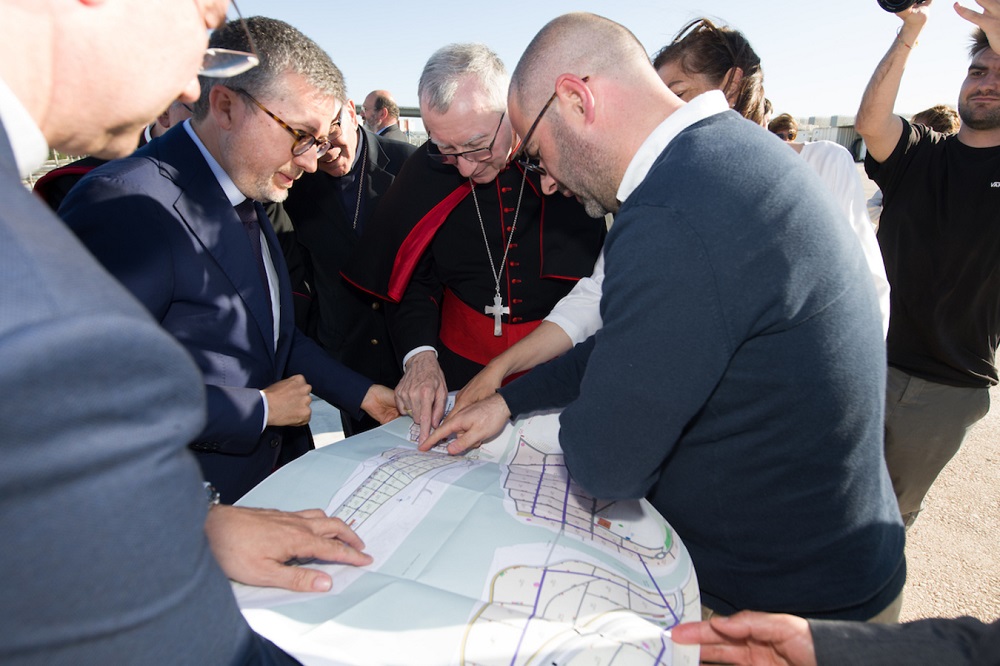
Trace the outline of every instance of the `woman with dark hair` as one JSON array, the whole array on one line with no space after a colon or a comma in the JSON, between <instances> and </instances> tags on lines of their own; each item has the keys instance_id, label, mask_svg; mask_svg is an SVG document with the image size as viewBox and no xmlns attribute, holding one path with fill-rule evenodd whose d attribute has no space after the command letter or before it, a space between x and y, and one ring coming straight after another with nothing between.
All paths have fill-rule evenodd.
<instances>
[{"instance_id":1,"label":"woman with dark hair","mask_svg":"<svg viewBox=\"0 0 1000 666\"><path fill-rule=\"evenodd\" d=\"M667 86L680 98L687 101L708 90L723 90L732 109L763 127L765 123L765 99L763 85L763 73L759 57L741 31L725 26L716 26L710 19L702 18L691 22L682 29L671 43L661 49L654 58L653 65Z\"/></svg>"}]
</instances>

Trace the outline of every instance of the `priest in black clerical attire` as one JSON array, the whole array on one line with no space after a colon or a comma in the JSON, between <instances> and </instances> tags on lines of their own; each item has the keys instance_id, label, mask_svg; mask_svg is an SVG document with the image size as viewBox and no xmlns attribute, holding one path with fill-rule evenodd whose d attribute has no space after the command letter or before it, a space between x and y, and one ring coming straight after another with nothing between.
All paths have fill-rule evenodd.
<instances>
[{"instance_id":1,"label":"priest in black clerical attire","mask_svg":"<svg viewBox=\"0 0 1000 666\"><path fill-rule=\"evenodd\" d=\"M382 300L355 289L341 278L340 273L354 255L360 237L379 200L389 189L396 175L415 148L407 143L382 139L360 126L353 101L349 99L342 76L334 87L339 105L337 119L327 135L332 145L327 154L321 157L316 173L305 173L291 190L285 204L288 224L275 226L292 280L297 325L332 355L350 368L383 385L396 386L402 374L398 359L392 348ZM376 427L380 424L365 413L359 418L341 409L344 434L350 436Z\"/></svg>"},{"instance_id":2,"label":"priest in black clerical attire","mask_svg":"<svg viewBox=\"0 0 1000 666\"><path fill-rule=\"evenodd\" d=\"M580 278L591 274L606 233L605 220L588 217L580 203L557 193L545 196L539 174L509 161L516 140L505 109L509 78L501 60L481 44L454 44L438 50L424 67L418 90L422 118L430 139L407 161L368 222L356 255L343 276L357 286L390 301L388 327L405 373L396 390L397 406L421 424L421 440L443 416L447 391L461 389L491 359L530 333Z\"/></svg>"}]
</instances>

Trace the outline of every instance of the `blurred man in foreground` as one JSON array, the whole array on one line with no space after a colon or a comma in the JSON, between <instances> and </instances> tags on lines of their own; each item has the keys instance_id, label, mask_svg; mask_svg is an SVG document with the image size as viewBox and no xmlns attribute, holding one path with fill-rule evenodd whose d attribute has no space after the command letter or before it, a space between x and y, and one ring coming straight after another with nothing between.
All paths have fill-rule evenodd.
<instances>
[{"instance_id":1,"label":"blurred man in foreground","mask_svg":"<svg viewBox=\"0 0 1000 666\"><path fill-rule=\"evenodd\" d=\"M0 592L0 611L7 625L0 635L0 662L7 664L272 664L296 662L250 629L235 603L227 576L247 583L317 591L331 589L327 574L283 565L296 555L364 564L363 544L341 523L317 512L296 514L210 506L197 464L186 444L201 430L205 417L204 383L192 359L90 255L43 202L25 189L20 179L43 163L50 146L66 153L118 157L132 152L142 128L176 97L192 103L198 96L197 70L218 74L220 62L205 58L206 32L224 22L227 3L180 0L0 0L5 37L0 44L0 186L5 204L0 213L0 357L0 421L4 426L4 463L0 476L0 566L7 579ZM250 54L234 57L252 67Z\"/></svg>"}]
</instances>

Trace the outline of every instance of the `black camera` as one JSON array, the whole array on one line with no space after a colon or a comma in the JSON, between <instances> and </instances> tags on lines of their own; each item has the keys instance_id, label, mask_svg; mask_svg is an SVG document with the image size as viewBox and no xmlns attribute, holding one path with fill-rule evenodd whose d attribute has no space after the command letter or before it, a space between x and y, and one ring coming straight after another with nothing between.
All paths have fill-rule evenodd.
<instances>
[{"instance_id":1,"label":"black camera","mask_svg":"<svg viewBox=\"0 0 1000 666\"><path fill-rule=\"evenodd\" d=\"M877 0L879 6L887 12L898 13L903 11L915 4L921 4L921 0Z\"/></svg>"}]
</instances>

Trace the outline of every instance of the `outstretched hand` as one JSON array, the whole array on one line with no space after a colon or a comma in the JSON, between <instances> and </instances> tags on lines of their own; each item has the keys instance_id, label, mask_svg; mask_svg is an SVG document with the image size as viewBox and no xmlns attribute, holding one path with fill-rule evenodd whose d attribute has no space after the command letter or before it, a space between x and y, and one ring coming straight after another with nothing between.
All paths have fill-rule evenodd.
<instances>
[{"instance_id":1,"label":"outstretched hand","mask_svg":"<svg viewBox=\"0 0 1000 666\"><path fill-rule=\"evenodd\" d=\"M426 440L418 444L418 450L426 451L455 434L458 437L447 445L447 452L454 455L462 453L471 448L477 448L485 440L499 433L511 417L511 413L501 395L496 393L490 397L457 411L452 411L449 415L430 435Z\"/></svg>"},{"instance_id":2,"label":"outstretched hand","mask_svg":"<svg viewBox=\"0 0 1000 666\"><path fill-rule=\"evenodd\" d=\"M954 7L959 16L981 28L985 33L993 51L1000 54L1000 0L976 0L977 4L984 10L980 12L965 7L956 2Z\"/></svg>"},{"instance_id":3,"label":"outstretched hand","mask_svg":"<svg viewBox=\"0 0 1000 666\"><path fill-rule=\"evenodd\" d=\"M365 544L342 520L328 517L321 509L293 512L218 505L211 508L205 523L205 529L213 554L227 576L236 581L251 585L282 588L302 592L326 592L332 588L332 579L324 572L301 566L291 566L286 563L294 559L312 559L360 566L372 563L371 556L363 552Z\"/></svg>"},{"instance_id":4,"label":"outstretched hand","mask_svg":"<svg viewBox=\"0 0 1000 666\"><path fill-rule=\"evenodd\" d=\"M422 444L426 441L432 430L443 419L448 396L447 384L434 352L426 351L415 355L409 360L403 376L395 390L395 402L400 413L410 415L419 426L418 443Z\"/></svg>"},{"instance_id":5,"label":"outstretched hand","mask_svg":"<svg viewBox=\"0 0 1000 666\"><path fill-rule=\"evenodd\" d=\"M488 363L484 368L471 379L456 395L453 411L457 411L493 395L502 384L505 374L505 369Z\"/></svg>"},{"instance_id":6,"label":"outstretched hand","mask_svg":"<svg viewBox=\"0 0 1000 666\"><path fill-rule=\"evenodd\" d=\"M707 621L680 624L671 631L671 639L677 644L701 644L701 662L733 664L740 666L816 666L815 650L809 624L805 619L791 615L743 611L729 617L716 616Z\"/></svg>"}]
</instances>

